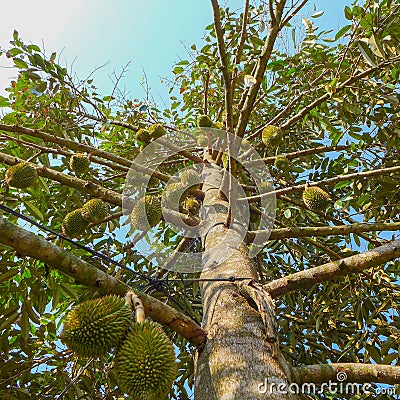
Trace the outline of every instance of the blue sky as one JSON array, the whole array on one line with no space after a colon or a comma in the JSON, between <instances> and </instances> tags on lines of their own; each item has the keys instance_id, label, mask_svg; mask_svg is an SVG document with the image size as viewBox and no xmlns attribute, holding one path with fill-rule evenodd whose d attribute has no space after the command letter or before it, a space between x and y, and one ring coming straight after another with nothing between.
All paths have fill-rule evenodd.
<instances>
[{"instance_id":1,"label":"blue sky","mask_svg":"<svg viewBox=\"0 0 400 400\"><path fill-rule=\"evenodd\" d=\"M96 0L69 0L62 8L52 0L18 0L2 0L2 11L0 17L0 47L7 47L12 35L13 30L17 29L24 40L41 45L43 41L49 55L52 51L62 52L61 63L71 65L79 77L83 78L97 67L108 63L94 75L96 85L105 93L113 87L110 77L114 71L120 71L125 64L132 62L123 84L136 98L145 96L140 84L144 69L151 87L152 93L156 101L168 100L167 90L160 84L160 77L171 77L171 67L178 59L187 57L183 44L201 44L205 26L212 22L211 4L209 0L171 0L167 2L158 0ZM346 4L350 4L351 0L323 1L310 1L302 16L308 17L315 9L325 11L324 15L316 21L326 29L337 29L345 24L343 9ZM16 73L7 67L7 61L3 56L0 62L0 92ZM243 0L220 0L221 5L227 3L233 10L243 6Z\"/></svg>"}]
</instances>

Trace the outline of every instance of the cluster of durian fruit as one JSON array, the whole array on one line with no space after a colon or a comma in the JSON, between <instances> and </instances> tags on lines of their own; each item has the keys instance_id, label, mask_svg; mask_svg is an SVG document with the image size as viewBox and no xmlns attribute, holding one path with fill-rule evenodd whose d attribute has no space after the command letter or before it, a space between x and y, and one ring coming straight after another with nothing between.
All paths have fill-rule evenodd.
<instances>
[{"instance_id":1,"label":"cluster of durian fruit","mask_svg":"<svg viewBox=\"0 0 400 400\"><path fill-rule=\"evenodd\" d=\"M140 150L142 151L152 140L155 140L164 136L167 134L167 130L163 125L159 124L154 124L147 128L148 129L143 128L139 129L136 134L135 137L139 142L141 142Z\"/></svg>"},{"instance_id":2,"label":"cluster of durian fruit","mask_svg":"<svg viewBox=\"0 0 400 400\"><path fill-rule=\"evenodd\" d=\"M149 194L139 199L133 208L130 217L130 223L132 228L138 230L145 231L158 225L162 218L162 206L168 209L174 209L177 204L179 204L179 211L188 213L193 216L198 214L200 209L200 204L197 199L189 195L189 189L198 189L200 186L200 176L194 169L188 169L183 172L180 181L169 184L163 192L161 197L156 194ZM150 179L149 186L151 181Z\"/></svg>"},{"instance_id":3,"label":"cluster of durian fruit","mask_svg":"<svg viewBox=\"0 0 400 400\"><path fill-rule=\"evenodd\" d=\"M65 345L79 356L86 357L101 357L106 356L114 349L113 369L117 378L121 390L130 395L133 400L158 400L164 398L171 389L177 371L173 345L160 325L152 321L146 320L134 323L132 317L131 309L121 297L110 295L97 299L85 301L70 311L65 318L61 339Z\"/></svg>"},{"instance_id":4,"label":"cluster of durian fruit","mask_svg":"<svg viewBox=\"0 0 400 400\"><path fill-rule=\"evenodd\" d=\"M85 203L82 207L72 211L65 216L62 222L62 230L63 234L69 237L77 237L85 230L89 223L96 223L106 218L109 214L109 208L107 204L100 199L94 198Z\"/></svg>"},{"instance_id":5,"label":"cluster of durian fruit","mask_svg":"<svg viewBox=\"0 0 400 400\"><path fill-rule=\"evenodd\" d=\"M187 169L183 171L179 182L174 182L167 186L162 195L163 204L169 209L173 209L178 203L181 212L187 212L188 214L193 216L198 214L201 206L197 199L189 195L189 190L191 189L195 190L200 188L201 184L201 176L195 169Z\"/></svg>"}]
</instances>

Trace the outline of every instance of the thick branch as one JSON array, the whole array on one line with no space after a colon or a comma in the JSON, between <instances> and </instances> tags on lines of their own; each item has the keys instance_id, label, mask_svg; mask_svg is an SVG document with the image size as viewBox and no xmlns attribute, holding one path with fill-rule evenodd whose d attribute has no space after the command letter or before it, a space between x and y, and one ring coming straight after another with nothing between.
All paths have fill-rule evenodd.
<instances>
[{"instance_id":1,"label":"thick branch","mask_svg":"<svg viewBox=\"0 0 400 400\"><path fill-rule=\"evenodd\" d=\"M224 33L221 24L220 8L217 0L211 0L212 7L213 9L214 25L217 41L218 49L220 57L221 66L220 67L223 77L224 81L225 95L225 105L227 126L227 130L230 131L233 129L232 100L233 95L232 90L232 81L229 66L229 62L224 41Z\"/></svg>"},{"instance_id":2,"label":"thick branch","mask_svg":"<svg viewBox=\"0 0 400 400\"><path fill-rule=\"evenodd\" d=\"M58 182L62 184L76 189L82 192L91 194L91 196L100 198L104 201L108 203L122 207L122 196L121 194L110 189L105 188L89 180L85 180L70 176L46 167L41 167L33 163L30 163L36 170L39 175ZM189 225L193 227L199 225L199 219L182 213L164 209L163 214L168 217L169 221L179 226ZM25 160L2 153L0 153L0 162L10 165L14 165ZM196 189L190 189L189 192L198 198L202 198L203 192ZM127 197L127 203L129 200Z\"/></svg>"},{"instance_id":3,"label":"thick branch","mask_svg":"<svg viewBox=\"0 0 400 400\"><path fill-rule=\"evenodd\" d=\"M278 34L281 28L281 20L284 7L286 3L286 0L279 0L274 11L274 19L270 24L267 38L258 61L254 76L256 82L248 90L244 92L240 102L243 106L240 112L236 133L239 137L243 137L251 113L253 109L253 106L260 88L265 71L273 49Z\"/></svg>"},{"instance_id":4,"label":"thick branch","mask_svg":"<svg viewBox=\"0 0 400 400\"><path fill-rule=\"evenodd\" d=\"M344 175L340 175L336 177L323 180L319 182L313 182L309 183L309 186L330 185L334 184L341 181L350 180L382 175L388 175L395 172L400 172L400 165L395 167L385 168L372 170ZM305 189L305 184L297 185L268 192L261 195L254 196L238 199L241 201L255 202L261 199L261 198L265 198L290 193L301 190Z\"/></svg>"},{"instance_id":5,"label":"thick branch","mask_svg":"<svg viewBox=\"0 0 400 400\"><path fill-rule=\"evenodd\" d=\"M65 174L46 167L41 167L33 163L29 163L34 167L39 175L58 182L62 184L76 189L82 192L88 193L95 197L99 197L104 201L114 205L122 206L122 195L110 189L105 188L91 181L81 179L71 176ZM10 165L14 165L20 162L26 162L26 161L0 152L0 162Z\"/></svg>"},{"instance_id":6,"label":"thick branch","mask_svg":"<svg viewBox=\"0 0 400 400\"><path fill-rule=\"evenodd\" d=\"M265 288L271 293L272 297L277 297L284 294L311 287L317 283L336 280L346 275L361 272L368 268L382 264L395 259L400 256L400 240L396 240L367 252L349 257L344 259L328 263L296 273L287 276L273 281L265 285Z\"/></svg>"},{"instance_id":7,"label":"thick branch","mask_svg":"<svg viewBox=\"0 0 400 400\"><path fill-rule=\"evenodd\" d=\"M271 231L249 231L249 239L253 240L256 234L262 234L269 235L269 240L273 240L287 238L297 238L315 236L321 237L322 236L343 235L347 235L351 233L356 233L382 231L396 231L400 230L400 222L394 223L356 223L348 225L315 227L291 227L279 229L274 229Z\"/></svg>"},{"instance_id":8,"label":"thick branch","mask_svg":"<svg viewBox=\"0 0 400 400\"><path fill-rule=\"evenodd\" d=\"M310 383L320 384L330 382L328 381L337 382L339 372L342 376L346 375L348 377L342 382L344 386L348 383L379 383L392 385L400 383L400 366L396 366L375 364L345 363L338 363L334 364L329 364L311 365L303 366L291 369L291 374L292 382L297 384Z\"/></svg>"},{"instance_id":9,"label":"thick branch","mask_svg":"<svg viewBox=\"0 0 400 400\"><path fill-rule=\"evenodd\" d=\"M14 249L19 257L31 257L41 261L69 276L75 279L77 283L90 287L103 294L115 294L123 297L131 288L120 280L118 280L77 257L73 255L70 251L63 249L45 240L45 239L15 225L3 218L0 218L0 243ZM206 332L197 324L192 320L175 309L144 293L136 291L142 301L145 308L145 312L154 320L169 326L172 329L190 341L192 344L197 345L204 343L206 336Z\"/></svg>"},{"instance_id":10,"label":"thick branch","mask_svg":"<svg viewBox=\"0 0 400 400\"><path fill-rule=\"evenodd\" d=\"M69 158L73 153L67 151L62 149L45 147L46 146L41 146L34 143L22 140L19 139L7 134L1 134L1 138L5 138L9 140L24 146L30 148L38 149L41 153L50 153L60 155ZM91 156L90 159L94 163L106 166L110 168L115 171L115 170L119 170L128 172L129 168L105 159L94 156Z\"/></svg>"},{"instance_id":11,"label":"thick branch","mask_svg":"<svg viewBox=\"0 0 400 400\"><path fill-rule=\"evenodd\" d=\"M327 100L332 96L328 92L318 98L298 112L298 113L281 125L280 124L281 129L289 128L303 117L313 109ZM379 64L375 67L373 67L362 72L349 78L341 84L336 87L336 93L344 89L350 85L370 75L386 66L390 65L398 59L397 57L391 60L383 62Z\"/></svg>"},{"instance_id":12,"label":"thick branch","mask_svg":"<svg viewBox=\"0 0 400 400\"><path fill-rule=\"evenodd\" d=\"M47 142L55 143L78 152L86 152L92 155L107 159L111 161L129 168L132 168L143 173L151 176L152 175L165 182L169 180L169 176L160 172L152 170L151 168L147 168L130 160L96 148L85 144L76 142L72 140L48 134L39 130L21 127L22 126L0 124L0 131L12 132L39 138Z\"/></svg>"},{"instance_id":13,"label":"thick branch","mask_svg":"<svg viewBox=\"0 0 400 400\"><path fill-rule=\"evenodd\" d=\"M236 53L235 60L235 65L236 65L240 64L241 58L246 37L247 29L247 23L249 8L249 0L244 0L244 7L242 24L240 37L239 42Z\"/></svg>"},{"instance_id":14,"label":"thick branch","mask_svg":"<svg viewBox=\"0 0 400 400\"><path fill-rule=\"evenodd\" d=\"M294 159L316 154L324 153L328 152L345 150L350 149L351 145L343 145L339 146L324 146L302 150L290 153L283 153L278 155L284 156L288 159ZM270 156L272 157L267 157L260 160L245 161L241 164L246 168L247 167L260 165L265 164L273 164L278 156Z\"/></svg>"}]
</instances>

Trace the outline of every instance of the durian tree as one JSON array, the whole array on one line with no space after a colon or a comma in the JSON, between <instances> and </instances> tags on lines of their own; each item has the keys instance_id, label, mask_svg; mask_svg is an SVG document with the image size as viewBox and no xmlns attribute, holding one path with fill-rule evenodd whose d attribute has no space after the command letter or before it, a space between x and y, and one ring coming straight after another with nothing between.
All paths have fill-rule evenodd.
<instances>
[{"instance_id":1,"label":"durian tree","mask_svg":"<svg viewBox=\"0 0 400 400\"><path fill-rule=\"evenodd\" d=\"M10 399L50 398L77 399L155 399L164 398L201 400L286 399L390 399L400 382L399 351L400 325L399 256L400 172L399 83L400 61L400 2L396 0L355 1L344 8L345 25L336 32L318 29L319 10L311 11L309 1L245 1L241 11L211 0L212 22L207 26L202 49L192 45L189 59L178 61L169 80L171 100L169 107L125 95L118 87L104 96L91 78L80 80L57 61L56 53L48 54L15 31L10 45L2 44L1 57L11 58L19 72L0 98L0 173L2 180L0 195L0 397ZM122 301L132 289L143 306L146 319L140 322ZM363 384L364 392L341 389L335 393L326 386L326 382Z\"/></svg>"}]
</instances>

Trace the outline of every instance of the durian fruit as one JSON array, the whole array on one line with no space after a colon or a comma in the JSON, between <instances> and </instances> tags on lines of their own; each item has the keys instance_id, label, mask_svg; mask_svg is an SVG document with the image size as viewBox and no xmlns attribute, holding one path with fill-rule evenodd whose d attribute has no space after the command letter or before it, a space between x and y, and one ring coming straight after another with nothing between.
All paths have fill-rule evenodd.
<instances>
[{"instance_id":1,"label":"durian fruit","mask_svg":"<svg viewBox=\"0 0 400 400\"><path fill-rule=\"evenodd\" d=\"M187 197L187 188L180 182L176 182L169 184L162 194L162 199L165 206L170 209L176 209L176 205L184 202Z\"/></svg>"},{"instance_id":2,"label":"durian fruit","mask_svg":"<svg viewBox=\"0 0 400 400\"><path fill-rule=\"evenodd\" d=\"M331 201L329 194L322 189L316 186L310 187L307 184L303 194L303 200L306 207L313 211L324 211Z\"/></svg>"},{"instance_id":3,"label":"durian fruit","mask_svg":"<svg viewBox=\"0 0 400 400\"><path fill-rule=\"evenodd\" d=\"M80 304L69 312L65 318L63 330L61 334L61 339L67 346L70 349L80 356L97 357L105 355L114 347L119 346L127 334L132 324L132 316L130 308L125 303L124 299L114 295L111 295L100 298L86 301Z\"/></svg>"},{"instance_id":4,"label":"durian fruit","mask_svg":"<svg viewBox=\"0 0 400 400\"><path fill-rule=\"evenodd\" d=\"M70 158L70 162L69 164L72 171L79 175L85 174L89 169L90 165L90 161L87 155L86 155L82 153L75 153L77 154L73 154Z\"/></svg>"},{"instance_id":5,"label":"durian fruit","mask_svg":"<svg viewBox=\"0 0 400 400\"><path fill-rule=\"evenodd\" d=\"M78 236L82 233L87 226L89 221L84 217L82 207L67 214L62 222L62 230L63 234L71 238Z\"/></svg>"},{"instance_id":6,"label":"durian fruit","mask_svg":"<svg viewBox=\"0 0 400 400\"><path fill-rule=\"evenodd\" d=\"M200 208L200 204L197 199L196 199L192 197L188 197L185 202L185 208L190 215L198 215Z\"/></svg>"},{"instance_id":7,"label":"durian fruit","mask_svg":"<svg viewBox=\"0 0 400 400\"><path fill-rule=\"evenodd\" d=\"M30 186L34 183L38 176L35 167L30 164L25 162L22 162L8 168L5 174L5 183L10 186L21 189L24 189Z\"/></svg>"},{"instance_id":8,"label":"durian fruit","mask_svg":"<svg viewBox=\"0 0 400 400\"><path fill-rule=\"evenodd\" d=\"M159 324L147 320L143 322L134 324L126 339L118 350L114 362L114 371L118 381L120 389L131 396L132 400L160 400L165 398L172 387L173 382L176 376L177 369L177 365L175 361L175 354L173 345Z\"/></svg>"},{"instance_id":9,"label":"durian fruit","mask_svg":"<svg viewBox=\"0 0 400 400\"><path fill-rule=\"evenodd\" d=\"M281 132L279 128L279 127L272 125L268 125L263 129L262 134L262 141L266 147L275 146L279 144L279 141L281 137Z\"/></svg>"},{"instance_id":10,"label":"durian fruit","mask_svg":"<svg viewBox=\"0 0 400 400\"><path fill-rule=\"evenodd\" d=\"M277 169L282 170L287 170L287 169L289 166L289 161L287 157L283 155L278 155L275 159L275 160L274 164Z\"/></svg>"},{"instance_id":11,"label":"durian fruit","mask_svg":"<svg viewBox=\"0 0 400 400\"><path fill-rule=\"evenodd\" d=\"M200 187L201 183L201 176L196 170L192 169L187 169L182 172L181 181L183 185L187 188L197 189Z\"/></svg>"},{"instance_id":12,"label":"durian fruit","mask_svg":"<svg viewBox=\"0 0 400 400\"><path fill-rule=\"evenodd\" d=\"M82 210L82 214L88 221L93 222L97 222L107 217L109 213L109 208L107 204L100 199L95 198L97 199L92 199L83 205Z\"/></svg>"},{"instance_id":13,"label":"durian fruit","mask_svg":"<svg viewBox=\"0 0 400 400\"><path fill-rule=\"evenodd\" d=\"M146 195L137 202L132 211L130 218L131 226L135 229L141 230L143 231L147 230L149 226L152 227L156 226L160 221L162 217L162 213L161 202L159 197L154 195Z\"/></svg>"},{"instance_id":14,"label":"durian fruit","mask_svg":"<svg viewBox=\"0 0 400 400\"><path fill-rule=\"evenodd\" d=\"M200 147L204 148L208 147L209 142L207 136L203 135L202 135L198 138L197 143L197 145Z\"/></svg>"},{"instance_id":15,"label":"durian fruit","mask_svg":"<svg viewBox=\"0 0 400 400\"><path fill-rule=\"evenodd\" d=\"M209 128L213 126L213 123L211 119L206 115L199 115L197 119L197 123L198 127L205 127Z\"/></svg>"},{"instance_id":16,"label":"durian fruit","mask_svg":"<svg viewBox=\"0 0 400 400\"><path fill-rule=\"evenodd\" d=\"M143 129L139 129L136 134L135 137L137 140L143 143L149 143L150 141L150 134L148 130Z\"/></svg>"},{"instance_id":17,"label":"durian fruit","mask_svg":"<svg viewBox=\"0 0 400 400\"><path fill-rule=\"evenodd\" d=\"M150 137L153 139L157 139L167 134L167 130L163 125L159 124L153 124L155 125L151 125L149 128Z\"/></svg>"}]
</instances>

